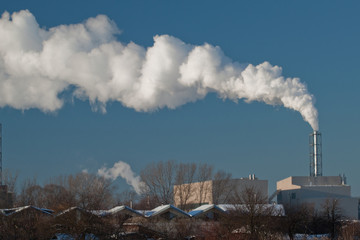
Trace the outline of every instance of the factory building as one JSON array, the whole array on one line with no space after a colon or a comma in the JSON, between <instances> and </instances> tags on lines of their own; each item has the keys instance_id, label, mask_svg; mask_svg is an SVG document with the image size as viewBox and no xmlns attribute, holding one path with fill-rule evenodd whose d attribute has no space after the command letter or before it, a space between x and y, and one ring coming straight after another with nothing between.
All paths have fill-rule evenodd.
<instances>
[{"instance_id":1,"label":"factory building","mask_svg":"<svg viewBox=\"0 0 360 240\"><path fill-rule=\"evenodd\" d=\"M233 194L241 194L245 189L250 188L254 189L258 193L265 199L269 198L268 197L268 180L260 180L253 174L246 178L235 179L221 180L211 180L200 182L196 182L187 184L175 185L174 188L174 203L176 207L194 208L200 206L204 204L223 204L228 203L233 200ZM185 206L183 206L185 201L183 200L186 196L186 201Z\"/></svg>"},{"instance_id":2,"label":"factory building","mask_svg":"<svg viewBox=\"0 0 360 240\"><path fill-rule=\"evenodd\" d=\"M351 187L347 185L345 175L341 176L322 176L322 166L321 135L318 131L314 131L310 136L310 176L291 176L277 182L277 202L286 206L295 207L304 204L306 204L313 207L316 211L321 212L327 204L333 204L336 200L336 203L343 216L349 219L359 219L359 199L351 197Z\"/></svg>"},{"instance_id":3,"label":"factory building","mask_svg":"<svg viewBox=\"0 0 360 240\"><path fill-rule=\"evenodd\" d=\"M358 213L359 199L351 197L351 187L344 182L342 176L320 176L316 177L306 176L295 176L293 177L289 177L277 182L277 189L279 192L277 196L277 200L279 204L287 205L290 207L295 207L303 204L307 204L315 208L315 210L322 211L327 203L331 203L334 199L337 203L342 215L347 218L352 219L358 219Z\"/></svg>"}]
</instances>

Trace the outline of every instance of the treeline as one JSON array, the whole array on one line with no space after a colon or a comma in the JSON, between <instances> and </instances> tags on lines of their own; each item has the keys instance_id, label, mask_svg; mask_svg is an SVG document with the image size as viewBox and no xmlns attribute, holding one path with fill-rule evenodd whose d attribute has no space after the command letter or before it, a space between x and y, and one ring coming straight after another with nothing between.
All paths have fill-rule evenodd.
<instances>
[{"instance_id":1,"label":"treeline","mask_svg":"<svg viewBox=\"0 0 360 240\"><path fill-rule=\"evenodd\" d=\"M159 161L159 162L148 165L141 172L141 180L143 184L143 194L144 194L152 199L151 203L153 207L163 204L174 204L174 196L179 197L179 202L178 207L184 210L188 210L188 201L194 194L198 195L199 202L200 204L205 203L207 194L212 194L212 201L214 204L223 203L229 203L227 198L221 198L222 196L226 196L229 192L234 190L234 186L231 185L231 174L221 170L215 170L213 166L205 163L178 163L174 161ZM205 181L213 180L213 184L210 190ZM195 183L196 182L200 183L196 188L190 183ZM175 184L179 187L174 188Z\"/></svg>"},{"instance_id":2,"label":"treeline","mask_svg":"<svg viewBox=\"0 0 360 240\"><path fill-rule=\"evenodd\" d=\"M14 193L14 207L26 206L30 205L53 210L52 216L56 216L60 212L75 206L81 209L81 218L78 213L64 219L58 218L44 218L37 215L27 215L17 218L1 217L0 239L44 239L57 232L64 232L83 238L85 233L90 234L95 234L102 239L125 239L126 223L135 223L147 228L148 233L152 231L158 233L161 239L182 239L191 235L196 239L282 239L286 236L293 240L296 233L309 234L328 234L328 239L352 239L356 236L360 236L360 229L357 223L346 221L341 214L338 202L334 199L327 201L321 211L315 211L311 205L299 205L285 206L285 214L279 212L275 205L268 204L268 199L254 188L247 188L241 192L236 192L236 188L231 185L231 174L221 171L215 171L213 167L207 164L179 163L172 161L166 161L150 164L140 173L143 186L143 194L137 195L132 191L118 192L115 185L109 180L94 174L83 172L72 175L61 176L50 179L44 184L40 184L34 179L25 180L16 190L17 175L4 171L4 181ZM226 203L232 204L233 208L224 213L208 217L183 219L143 218L133 218L121 216L115 219L100 218L90 213L94 210L105 210L121 205L126 205L139 210L152 209L162 204L173 204L174 185L181 184L188 186L195 182L201 182L213 179L216 184L214 188L215 203L225 203L216 201L218 195L232 196L226 199ZM182 203L186 207L186 200L194 191L188 188L182 188L175 191L182 191L183 198ZM5 238L9 231L16 236L21 237ZM201 188L196 191L207 191Z\"/></svg>"},{"instance_id":3,"label":"treeline","mask_svg":"<svg viewBox=\"0 0 360 240\"><path fill-rule=\"evenodd\" d=\"M190 185L181 187L174 190L174 185L179 185L213 180L215 184L211 188L214 204L220 203L220 196L226 195L225 193L235 189L231 185L231 174L221 170L215 170L213 166L205 163L178 163L174 161L160 161L158 162L149 164L140 172L141 182L141 195L132 190L118 191L116 184L112 181L95 174L84 172L62 176L54 177L48 180L43 184L39 183L36 178L28 179L21 183L17 183L18 175L8 171L3 172L4 184L8 186L9 191L13 193L14 207L30 205L38 206L55 210L56 212L61 211L73 206L77 206L86 209L108 209L117 205L123 205L132 206L137 209L149 210L163 204L174 204L174 194L181 195L181 205L177 207L185 209L188 198L193 194L193 190ZM209 191L204 184L198 190L205 196L204 192ZM221 199L223 203L231 203L226 199Z\"/></svg>"},{"instance_id":4,"label":"treeline","mask_svg":"<svg viewBox=\"0 0 360 240\"><path fill-rule=\"evenodd\" d=\"M7 173L4 175L5 182L9 187L9 191L13 192L13 197L14 207L26 206L31 205L51 209L57 212L76 206L86 209L106 209L116 204L115 187L110 181L96 175L83 172L72 175L55 177L49 180L44 184L42 185L37 182L36 178L25 180L20 186L20 188L17 192L16 185L17 176Z\"/></svg>"},{"instance_id":5,"label":"treeline","mask_svg":"<svg viewBox=\"0 0 360 240\"><path fill-rule=\"evenodd\" d=\"M52 213L48 210L32 208L28 208L8 216L0 216L0 239L48 239L60 234L73 239L197 239L207 240L224 239L273 240L290 239L295 239L296 233L308 235L325 234L320 239L356 239L360 234L360 226L358 222L344 221L341 216L336 200L326 202L323 209L317 212L309 205L294 206L285 208L286 214L276 205L266 203L265 198L253 188L247 188L238 195L237 204L229 204L226 212L212 212L212 214L199 217L178 217L172 218L168 216L146 217L123 214L102 215L100 211L91 211L80 208L71 208L59 214Z\"/></svg>"}]
</instances>

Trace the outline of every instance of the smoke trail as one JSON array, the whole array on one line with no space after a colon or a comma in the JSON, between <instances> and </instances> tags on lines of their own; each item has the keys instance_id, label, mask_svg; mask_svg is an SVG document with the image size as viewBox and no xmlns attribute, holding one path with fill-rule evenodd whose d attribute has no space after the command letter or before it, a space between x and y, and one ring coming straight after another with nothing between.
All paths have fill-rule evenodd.
<instances>
[{"instance_id":1,"label":"smoke trail","mask_svg":"<svg viewBox=\"0 0 360 240\"><path fill-rule=\"evenodd\" d=\"M119 101L125 106L140 111L150 111L166 107L172 109L189 102L204 98L210 92L216 92L220 98L235 100L243 99L247 102L258 101L273 105L280 105L300 112L303 118L316 130L318 129L317 111L314 105L314 99L305 86L298 78L283 78L281 67L273 66L267 62L255 66L251 64L244 66L232 61L224 55L220 48L206 44L199 46L189 45L174 37L166 35L154 36L154 45L146 49L132 42L125 44L118 42L114 36L120 32L112 21L102 15L86 20L83 24L63 25L48 29L40 28L34 17L28 10L10 14L5 12L0 20L0 95L0 107L8 106L18 109L38 108L45 112L59 110L65 102L59 95L65 91L71 91L74 96L83 99L89 99L91 105L105 112L106 102Z\"/></svg>"},{"instance_id":2,"label":"smoke trail","mask_svg":"<svg viewBox=\"0 0 360 240\"><path fill-rule=\"evenodd\" d=\"M120 161L116 163L115 163L113 167L108 169L104 167L98 170L98 175L103 177L107 179L115 180L119 177L120 177L126 180L127 184L131 185L134 189L137 194L140 194L142 189L144 185L143 181L142 183L139 176L135 176L135 174L131 169L130 165L124 162Z\"/></svg>"}]
</instances>

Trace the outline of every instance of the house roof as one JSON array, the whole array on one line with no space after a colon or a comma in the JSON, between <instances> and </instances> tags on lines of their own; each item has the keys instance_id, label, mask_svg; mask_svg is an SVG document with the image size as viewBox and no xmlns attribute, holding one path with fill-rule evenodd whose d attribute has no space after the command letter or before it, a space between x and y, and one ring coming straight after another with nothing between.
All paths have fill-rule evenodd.
<instances>
[{"instance_id":1,"label":"house roof","mask_svg":"<svg viewBox=\"0 0 360 240\"><path fill-rule=\"evenodd\" d=\"M26 210L32 209L48 215L52 215L54 211L49 209L44 208L40 208L30 205L26 206L14 208L6 209L0 209L0 211L3 215L8 216L18 213L19 213Z\"/></svg>"},{"instance_id":2,"label":"house roof","mask_svg":"<svg viewBox=\"0 0 360 240\"><path fill-rule=\"evenodd\" d=\"M225 214L225 210L221 208L214 204L205 204L198 207L199 208L194 209L188 213L191 217L196 217L206 213L210 211L217 211L224 212Z\"/></svg>"},{"instance_id":3,"label":"house roof","mask_svg":"<svg viewBox=\"0 0 360 240\"><path fill-rule=\"evenodd\" d=\"M263 207L265 207L262 209L271 210L271 215L274 216L285 216L285 212L284 208L282 204L258 204L257 206L258 208ZM231 211L236 210L247 211L247 205L245 204L219 204L217 206L225 211Z\"/></svg>"},{"instance_id":4,"label":"house roof","mask_svg":"<svg viewBox=\"0 0 360 240\"><path fill-rule=\"evenodd\" d=\"M95 214L91 211L89 211L85 209L78 207L74 206L76 207L72 207L65 210L57 214L56 217L66 214L72 211L77 211L75 210L85 213L87 213L97 215Z\"/></svg>"},{"instance_id":5,"label":"house roof","mask_svg":"<svg viewBox=\"0 0 360 240\"><path fill-rule=\"evenodd\" d=\"M145 212L145 216L148 217L154 217L158 215L160 215L167 212L170 212L178 216L181 216L190 217L190 215L182 210L170 204L166 205L162 205L157 207L150 211Z\"/></svg>"},{"instance_id":6,"label":"house roof","mask_svg":"<svg viewBox=\"0 0 360 240\"><path fill-rule=\"evenodd\" d=\"M97 210L91 211L95 214L99 216L106 216L113 215L119 213L128 213L129 215L136 216L144 216L140 212L129 207L123 205L121 206L117 206L111 209L107 210Z\"/></svg>"}]
</instances>

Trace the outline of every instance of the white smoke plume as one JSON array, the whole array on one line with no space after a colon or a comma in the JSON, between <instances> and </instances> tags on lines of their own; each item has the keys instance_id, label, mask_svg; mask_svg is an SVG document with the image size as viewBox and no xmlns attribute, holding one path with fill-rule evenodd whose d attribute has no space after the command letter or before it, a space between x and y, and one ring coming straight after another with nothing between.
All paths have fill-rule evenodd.
<instances>
[{"instance_id":1,"label":"white smoke plume","mask_svg":"<svg viewBox=\"0 0 360 240\"><path fill-rule=\"evenodd\" d=\"M247 102L257 101L272 105L281 105L299 112L314 130L318 129L318 114L314 104L314 98L308 91L306 85L297 78L283 78L281 67L273 66L267 62L256 65L244 66L227 58L220 48L207 44L197 46L189 45L174 37L167 35L155 36L153 46L145 48L132 42L124 44L116 40L116 35L120 33L115 24L103 14L79 24L58 26L48 29L40 28L34 16L29 11L25 10L11 14L5 12L0 19L0 107L8 106L22 110L38 108L45 112L57 111L65 104L60 94L70 90L74 96L83 99L89 99L91 105L106 111L106 102L118 101L127 107L140 111L151 111L165 107L173 109L186 103L202 99L210 92L217 93L220 98L234 100L243 99Z\"/></svg>"},{"instance_id":2,"label":"white smoke plume","mask_svg":"<svg viewBox=\"0 0 360 240\"><path fill-rule=\"evenodd\" d=\"M120 177L126 180L127 184L128 184L133 187L134 191L138 194L140 194L145 184L141 181L139 176L135 176L135 174L132 170L130 166L130 165L125 162L121 161L117 162L117 164L116 162L112 168L107 168L103 167L99 169L97 174L100 176L104 177L106 179L116 180L119 176Z\"/></svg>"}]
</instances>

